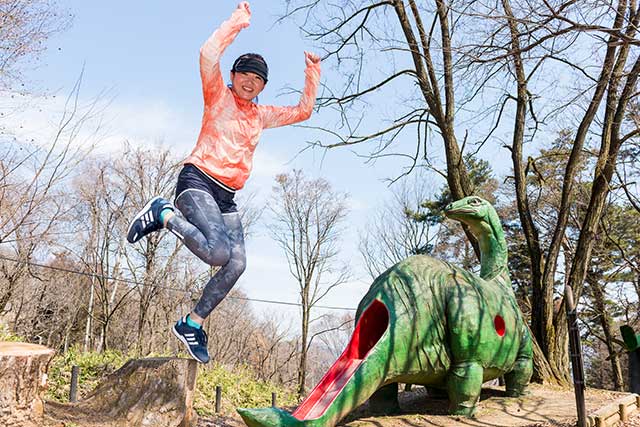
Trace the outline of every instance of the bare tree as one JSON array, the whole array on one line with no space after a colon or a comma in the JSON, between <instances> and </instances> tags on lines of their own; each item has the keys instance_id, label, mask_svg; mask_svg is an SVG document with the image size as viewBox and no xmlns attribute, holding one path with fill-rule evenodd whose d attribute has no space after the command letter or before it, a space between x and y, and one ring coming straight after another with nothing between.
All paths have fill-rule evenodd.
<instances>
[{"instance_id":1,"label":"bare tree","mask_svg":"<svg viewBox=\"0 0 640 427\"><path fill-rule=\"evenodd\" d=\"M299 169L290 173L278 175L273 191L273 202L270 207L273 217L271 234L285 252L291 273L298 283L301 303L301 332L300 359L298 373L298 393L300 397L305 394L308 350L311 343L309 327L312 320L311 311L331 290L348 280L349 275L347 265L340 260L339 246L342 229L341 225L347 214L347 195L335 192L325 179L307 179Z\"/></svg>"},{"instance_id":2,"label":"bare tree","mask_svg":"<svg viewBox=\"0 0 640 427\"><path fill-rule=\"evenodd\" d=\"M610 365L613 381L613 389L620 391L624 391L624 381L620 361L620 356L615 344L615 338L617 334L616 328L614 328L614 317L611 312L606 296L606 288L603 283L599 282L598 272L591 271L587 278L587 283L585 291L593 305L591 312L592 316L599 324L602 334L598 333L591 329L590 334L602 342L606 348Z\"/></svg>"},{"instance_id":3,"label":"bare tree","mask_svg":"<svg viewBox=\"0 0 640 427\"><path fill-rule=\"evenodd\" d=\"M558 270L576 191L575 183L586 152L598 152L588 204L570 263L567 283L579 297L604 206L616 169L619 150L625 144L631 144L639 133L637 122L629 118L637 92L636 83L638 71L636 27L640 16L636 0L600 2L502 0L494 2L432 0L428 2L394 0L375 2L352 0L337 5L306 1L289 1L291 15L304 15L303 29L326 47L325 61L333 59L346 78L333 80L319 106L336 111L341 129L322 128L338 140L325 146L334 147L374 141L373 157L400 155L409 159L409 170L420 161L436 167L433 155L427 156L427 143L434 134L442 139L446 161L445 177L455 199L472 192L462 158L464 150L480 151L487 141L500 141L499 131L511 126L511 142L503 141L511 154L519 218L527 245L531 266L532 308L532 331L540 346L535 356L538 380L569 381L564 310L554 310L554 300L558 295L555 285L563 272ZM536 141L552 129L565 128L567 122L572 123L570 152L562 167L559 207L547 241L539 235L548 227L534 221L536 206L529 201L528 179L535 173L535 160L524 156L525 143ZM385 103L402 91L401 79L408 79L418 88L420 97L405 96L390 122L377 121L368 131L362 104L381 96ZM411 152L401 148L400 135L408 127L417 130L418 141ZM384 55L387 66L378 67L383 75L374 80L369 60ZM589 147L592 140L599 140L599 146Z\"/></svg>"},{"instance_id":4,"label":"bare tree","mask_svg":"<svg viewBox=\"0 0 640 427\"><path fill-rule=\"evenodd\" d=\"M637 126L624 126L628 104L636 95L636 85L640 63L630 51L636 43L636 29L640 16L637 2L624 0L612 3L585 4L572 2L547 3L536 11L519 2L516 16L509 0L502 0L505 27L508 31L508 50L500 49L495 36L490 44L496 63L509 65L514 71L517 86L516 105L516 117L511 148L520 218L529 249L532 269L533 306L532 329L543 351L548 358L555 378L568 380L565 310L561 309L554 313L553 303L558 261L565 241L572 205L575 201L577 176L585 153L585 146L590 130L600 139L600 146L594 148L598 154L592 179L590 200L584 214L566 283L579 298L586 276L588 266L616 166L619 150L623 143L635 137L638 132ZM575 104L554 111L572 110L584 100L584 109L572 138L570 154L563 166L563 180L561 188L561 199L548 248L540 246L539 231L531 216L532 209L527 198L526 184L527 163L522 161L522 151L526 136L526 127L539 126L538 117L540 112L532 108L531 82L547 62L553 60L567 65L566 69L574 75L581 73L580 92L572 94ZM571 53L579 50L580 43L588 40L595 51L601 53L595 62L581 60ZM489 61L488 54L481 61Z\"/></svg>"},{"instance_id":5,"label":"bare tree","mask_svg":"<svg viewBox=\"0 0 640 427\"><path fill-rule=\"evenodd\" d=\"M17 334L27 337L32 341L57 349L65 350L71 345L80 330L83 311L82 299L84 287L80 276L71 274L67 271L78 267L73 258L60 251L50 263L45 264L48 268L32 267L32 277L22 282L21 293L26 297L13 309L14 330Z\"/></svg>"},{"instance_id":6,"label":"bare tree","mask_svg":"<svg viewBox=\"0 0 640 427\"><path fill-rule=\"evenodd\" d=\"M308 359L308 368L307 379L312 384L318 384L334 363L345 350L351 338L355 325L355 320L354 313L350 313L346 312L341 314L335 313L328 313L317 319L312 325L311 343Z\"/></svg>"},{"instance_id":7,"label":"bare tree","mask_svg":"<svg viewBox=\"0 0 640 427\"><path fill-rule=\"evenodd\" d=\"M587 329L589 338L594 338L597 343L589 345L596 351L602 353L611 374L611 387L617 390L624 390L624 378L621 364L620 343L617 339L618 324L623 323L634 324L638 319L638 307L639 301L637 291L635 301L633 289L637 286L634 258L637 252L637 240L640 236L639 213L627 204L620 205L616 204L624 197L609 197L613 200L608 207L601 225L604 235L599 233L597 245L594 249L593 261L590 265L585 285L584 312L583 323Z\"/></svg>"},{"instance_id":8,"label":"bare tree","mask_svg":"<svg viewBox=\"0 0 640 427\"><path fill-rule=\"evenodd\" d=\"M122 215L126 201L126 195L119 190L114 181L116 175L112 172L111 159L103 160L94 159L86 163L76 183L74 216L71 227L75 230L72 241L68 243L69 250L74 252L86 273L85 282L89 295L87 303L84 348L88 350L93 330L92 324L99 325L99 341L97 347L101 352L109 348L110 327L115 314L128 301L134 287L124 282L124 238L121 231L126 220ZM94 312L94 304L99 309Z\"/></svg>"},{"instance_id":9,"label":"bare tree","mask_svg":"<svg viewBox=\"0 0 640 427\"><path fill-rule=\"evenodd\" d=\"M120 223L120 232L122 236L126 235L126 227L131 216L152 197L158 195L169 198L173 195L180 163L168 149L154 148L148 149L127 147L124 155L115 162L113 167L114 185L126 198L127 202L124 207L123 213L126 220ZM182 245L178 239L168 239L165 231L151 234L134 246L128 246L124 254L128 270L136 286L138 305L136 350L143 353L143 337L147 331L152 337L155 331L149 323L149 312L155 300L160 296L163 287L171 283L170 279L179 268L177 263Z\"/></svg>"},{"instance_id":10,"label":"bare tree","mask_svg":"<svg viewBox=\"0 0 640 427\"><path fill-rule=\"evenodd\" d=\"M81 77L67 99L64 110L60 118L51 141L23 142L7 135L0 135L4 143L0 148L0 229L0 250L5 256L1 266L1 271L7 281L0 284L0 312L4 309L11 297L19 280L28 272L27 263L33 260L34 255L39 247L48 244L55 246L55 241L62 238L68 231L62 227L62 220L69 215L72 205L66 202L66 187L76 172L76 167L85 159L91 149L93 140L99 133L100 123L88 134L81 133L84 129L94 125L101 112L100 98L97 98L86 107L80 107L78 103ZM80 141L80 135L86 139Z\"/></svg>"},{"instance_id":11,"label":"bare tree","mask_svg":"<svg viewBox=\"0 0 640 427\"><path fill-rule=\"evenodd\" d=\"M431 198L435 190L429 186L428 182L423 175L417 174L402 180L391 187L391 198L373 212L364 230L361 231L359 249L371 278L375 278L394 264L412 255L430 253L436 242L438 227L426 220L423 202Z\"/></svg>"},{"instance_id":12,"label":"bare tree","mask_svg":"<svg viewBox=\"0 0 640 427\"><path fill-rule=\"evenodd\" d=\"M461 96L456 90L455 67L458 60L455 56L456 50L453 46L454 28L459 18L446 0L435 0L430 4L422 5L414 1L388 0L373 2L362 0L351 0L340 4L301 0L290 1L286 2L290 11L287 16L303 15L302 28L310 38L319 41L326 54L322 61L335 60L344 77L324 86L324 94L318 102L320 108L334 111L338 119L337 123L318 128L335 141L327 144L317 143L325 147L351 146L368 142L376 143L370 151L372 159L393 156L406 159L407 163L404 170L395 174L408 174L421 164L437 167L431 160L430 144L438 138L444 149L446 172L435 169L446 179L454 199L459 199L473 193L472 184L465 166L456 125L456 96ZM392 116L371 120L371 111L362 107L375 102L397 107ZM400 143L410 130L415 132L417 142L413 147ZM459 105L464 105L472 101L475 96L472 90L467 90ZM473 245L475 252L479 254L475 237L464 227L465 233ZM468 130L462 137L462 148L467 144Z\"/></svg>"},{"instance_id":13,"label":"bare tree","mask_svg":"<svg viewBox=\"0 0 640 427\"><path fill-rule=\"evenodd\" d=\"M7 87L12 83L20 80L24 66L28 61L37 59L39 54L46 49L46 42L50 36L67 28L71 20L71 16L63 10L52 0L0 0L0 88Z\"/></svg>"},{"instance_id":14,"label":"bare tree","mask_svg":"<svg viewBox=\"0 0 640 427\"><path fill-rule=\"evenodd\" d=\"M330 314L323 317L320 323L316 328L320 334L319 338L324 350L329 354L331 358L330 363L333 363L340 356L347 346L351 338L355 325L355 318L353 313L344 313L340 314ZM328 365L324 371L328 370Z\"/></svg>"},{"instance_id":15,"label":"bare tree","mask_svg":"<svg viewBox=\"0 0 640 427\"><path fill-rule=\"evenodd\" d=\"M283 328L281 319L278 319L275 315L271 315L262 322L259 328L260 332L256 340L257 348L255 365L257 368L259 377L265 380L276 380L283 384L295 384L297 377L297 373L298 367L296 363L297 347L295 341L289 338L291 336L291 332L289 328Z\"/></svg>"}]
</instances>

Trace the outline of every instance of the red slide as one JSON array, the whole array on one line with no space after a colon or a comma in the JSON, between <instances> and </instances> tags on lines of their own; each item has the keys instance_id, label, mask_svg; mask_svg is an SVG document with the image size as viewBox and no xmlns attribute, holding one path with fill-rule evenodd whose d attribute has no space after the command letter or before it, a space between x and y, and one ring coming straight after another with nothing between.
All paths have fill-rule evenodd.
<instances>
[{"instance_id":1,"label":"red slide","mask_svg":"<svg viewBox=\"0 0 640 427\"><path fill-rule=\"evenodd\" d=\"M380 300L374 300L364 312L358 321L348 346L318 384L292 415L299 420L307 420L319 418L326 410L345 386L369 353L387 329L389 324L389 314L385 305Z\"/></svg>"}]
</instances>

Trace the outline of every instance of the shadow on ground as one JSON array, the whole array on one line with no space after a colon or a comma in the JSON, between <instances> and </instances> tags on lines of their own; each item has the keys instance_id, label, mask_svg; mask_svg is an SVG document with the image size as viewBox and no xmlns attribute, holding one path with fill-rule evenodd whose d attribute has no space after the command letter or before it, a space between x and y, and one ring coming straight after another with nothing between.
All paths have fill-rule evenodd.
<instances>
[{"instance_id":1,"label":"shadow on ground","mask_svg":"<svg viewBox=\"0 0 640 427\"><path fill-rule=\"evenodd\" d=\"M503 389L497 386L484 388L477 409L476 416L472 418L449 416L447 412L448 400L429 397L423 387L414 387L413 391L401 393L399 397L402 413L391 416L375 416L366 403L351 413L338 425L345 427L470 427L541 427L545 426L565 427L574 426L576 421L575 401L573 390L556 387L535 385L529 386L529 394L521 398L506 397ZM593 412L625 394L604 390L588 389L586 394L588 414ZM210 427L214 426L235 427L245 426L239 418L233 416L211 419L201 419L197 427ZM291 411L295 408L284 408Z\"/></svg>"}]
</instances>

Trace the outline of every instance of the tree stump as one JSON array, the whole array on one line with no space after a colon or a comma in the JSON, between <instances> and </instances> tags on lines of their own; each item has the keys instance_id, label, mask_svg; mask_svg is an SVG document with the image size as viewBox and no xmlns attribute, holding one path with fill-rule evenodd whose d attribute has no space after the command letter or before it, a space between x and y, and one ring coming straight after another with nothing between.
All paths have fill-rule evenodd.
<instances>
[{"instance_id":1,"label":"tree stump","mask_svg":"<svg viewBox=\"0 0 640 427\"><path fill-rule=\"evenodd\" d=\"M45 403L45 414L50 421L69 422L86 427L190 427L195 426L197 418L192 406L196 380L197 364L196 360L173 358L130 359L124 366L103 380L93 392L84 399L74 404L62 404L51 402Z\"/></svg>"},{"instance_id":2,"label":"tree stump","mask_svg":"<svg viewBox=\"0 0 640 427\"><path fill-rule=\"evenodd\" d=\"M46 387L48 365L54 354L53 350L43 346L32 344L8 342L0 342L0 425L9 427L13 426L28 427L34 427L40 425L43 417L43 407L42 394Z\"/></svg>"}]
</instances>

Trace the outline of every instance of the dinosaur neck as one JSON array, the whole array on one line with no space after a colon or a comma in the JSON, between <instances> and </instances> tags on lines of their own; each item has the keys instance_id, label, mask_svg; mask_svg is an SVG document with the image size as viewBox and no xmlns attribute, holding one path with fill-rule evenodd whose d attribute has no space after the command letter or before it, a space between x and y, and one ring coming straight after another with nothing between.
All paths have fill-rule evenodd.
<instances>
[{"instance_id":1,"label":"dinosaur neck","mask_svg":"<svg viewBox=\"0 0 640 427\"><path fill-rule=\"evenodd\" d=\"M491 218L489 222L484 224L483 230L478 233L474 233L478 239L481 253L481 267L480 276L486 280L490 280L494 278L504 271L507 271L507 247L502 228L497 218Z\"/></svg>"}]
</instances>

